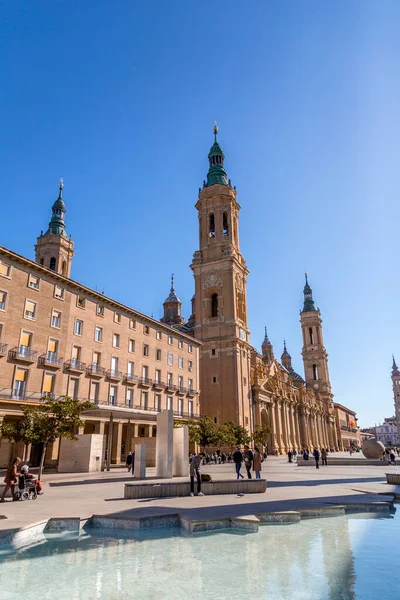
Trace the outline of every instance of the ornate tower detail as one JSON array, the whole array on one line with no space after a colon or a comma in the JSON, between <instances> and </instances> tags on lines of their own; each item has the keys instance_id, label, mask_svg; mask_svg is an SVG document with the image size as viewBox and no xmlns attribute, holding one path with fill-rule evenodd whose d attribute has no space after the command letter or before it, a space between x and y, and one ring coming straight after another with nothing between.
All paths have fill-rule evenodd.
<instances>
[{"instance_id":1,"label":"ornate tower detail","mask_svg":"<svg viewBox=\"0 0 400 600\"><path fill-rule=\"evenodd\" d=\"M286 342L284 339L284 349L281 358L282 365L286 368L289 373L293 372L293 369L291 361L291 357L287 350L286 346Z\"/></svg>"},{"instance_id":2,"label":"ornate tower detail","mask_svg":"<svg viewBox=\"0 0 400 600\"><path fill-rule=\"evenodd\" d=\"M71 238L67 236L65 224L65 216L66 208L62 197L63 181L60 179L59 191L59 195L52 207L52 217L49 224L49 227L45 234L41 233L37 240L35 247L35 261L54 271L67 277L71 276L70 275L72 260L74 253L74 245Z\"/></svg>"},{"instance_id":3,"label":"ornate tower detail","mask_svg":"<svg viewBox=\"0 0 400 600\"><path fill-rule=\"evenodd\" d=\"M181 314L181 310L182 304L180 300L177 296L174 287L174 278L172 274L171 279L171 287L169 295L163 304L164 310L164 314L160 321L167 324L171 325L175 325L184 323L184 319Z\"/></svg>"},{"instance_id":4,"label":"ornate tower detail","mask_svg":"<svg viewBox=\"0 0 400 600\"><path fill-rule=\"evenodd\" d=\"M209 165L207 179L199 193L196 208L198 212L200 249L194 253L192 266L195 282L195 336L203 342L200 355L201 391L201 411L219 422L232 420L252 430L250 371L250 350L247 314L246 281L249 272L239 246L238 223L240 206L236 199L236 191L231 185L224 168L224 154L218 142L218 127L214 126L214 142L208 155Z\"/></svg>"},{"instance_id":5,"label":"ornate tower detail","mask_svg":"<svg viewBox=\"0 0 400 600\"><path fill-rule=\"evenodd\" d=\"M395 413L395 417L398 433L400 433L400 372L397 366L394 356L393 355L392 372L391 376L392 380L393 390Z\"/></svg>"},{"instance_id":6,"label":"ornate tower detail","mask_svg":"<svg viewBox=\"0 0 400 600\"><path fill-rule=\"evenodd\" d=\"M262 345L262 354L264 359L270 361L272 361L274 357L273 348L273 346L268 337L267 328L266 326L265 329L265 336Z\"/></svg>"}]
</instances>

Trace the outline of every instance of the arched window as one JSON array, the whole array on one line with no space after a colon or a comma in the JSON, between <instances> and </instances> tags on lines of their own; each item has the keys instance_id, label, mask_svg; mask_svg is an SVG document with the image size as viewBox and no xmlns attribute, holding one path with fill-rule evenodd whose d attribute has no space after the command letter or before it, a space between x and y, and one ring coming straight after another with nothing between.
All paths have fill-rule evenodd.
<instances>
[{"instance_id":1,"label":"arched window","mask_svg":"<svg viewBox=\"0 0 400 600\"><path fill-rule=\"evenodd\" d=\"M41 258L40 260L40 264L43 265L44 265L44 258Z\"/></svg>"},{"instance_id":2,"label":"arched window","mask_svg":"<svg viewBox=\"0 0 400 600\"><path fill-rule=\"evenodd\" d=\"M218 295L219 294L215 293L211 296L211 317L217 317L218 315Z\"/></svg>"},{"instance_id":3,"label":"arched window","mask_svg":"<svg viewBox=\"0 0 400 600\"><path fill-rule=\"evenodd\" d=\"M51 257L50 262L50 269L54 271L56 270L56 259L55 257Z\"/></svg>"},{"instance_id":4,"label":"arched window","mask_svg":"<svg viewBox=\"0 0 400 600\"><path fill-rule=\"evenodd\" d=\"M209 237L215 237L215 220L214 215L212 212L209 216Z\"/></svg>"},{"instance_id":5,"label":"arched window","mask_svg":"<svg viewBox=\"0 0 400 600\"><path fill-rule=\"evenodd\" d=\"M313 364L313 378L314 380L318 380L318 370L317 365Z\"/></svg>"},{"instance_id":6,"label":"arched window","mask_svg":"<svg viewBox=\"0 0 400 600\"><path fill-rule=\"evenodd\" d=\"M228 219L227 214L225 211L223 214L223 236L226 237L228 236Z\"/></svg>"},{"instance_id":7,"label":"arched window","mask_svg":"<svg viewBox=\"0 0 400 600\"><path fill-rule=\"evenodd\" d=\"M314 342L314 338L313 334L312 327L309 328L309 332L310 344L312 344L313 346Z\"/></svg>"}]
</instances>

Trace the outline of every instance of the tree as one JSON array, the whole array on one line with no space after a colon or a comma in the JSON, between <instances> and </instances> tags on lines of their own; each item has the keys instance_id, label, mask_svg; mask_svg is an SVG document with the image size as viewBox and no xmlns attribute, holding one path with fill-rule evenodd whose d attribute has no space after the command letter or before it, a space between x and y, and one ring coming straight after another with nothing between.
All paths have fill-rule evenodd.
<instances>
[{"instance_id":1,"label":"tree","mask_svg":"<svg viewBox=\"0 0 400 600\"><path fill-rule=\"evenodd\" d=\"M272 431L272 429L271 428L264 425L260 426L257 426L254 430L252 438L255 444L265 445L267 444L268 436Z\"/></svg>"},{"instance_id":2,"label":"tree","mask_svg":"<svg viewBox=\"0 0 400 600\"><path fill-rule=\"evenodd\" d=\"M215 425L215 431L211 443L216 446L220 450L221 446L229 444L230 436L230 432L226 425L227 424Z\"/></svg>"},{"instance_id":3,"label":"tree","mask_svg":"<svg viewBox=\"0 0 400 600\"><path fill-rule=\"evenodd\" d=\"M228 433L227 437L229 437L231 447L234 445L238 445L240 446L249 443L251 439L249 434L246 428L242 426L238 425L231 421L224 424L227 429Z\"/></svg>"},{"instance_id":4,"label":"tree","mask_svg":"<svg viewBox=\"0 0 400 600\"><path fill-rule=\"evenodd\" d=\"M83 401L72 399L67 396L62 397L64 398L56 400L48 397L41 398L39 406L25 406L23 409L23 418L18 424L8 423L3 423L1 427L1 434L9 439L26 443L42 443L43 446L39 470L38 479L41 479L47 445L57 439L62 437L72 440L77 440L76 431L79 427L83 427L85 422L81 420L82 412L94 407L90 401Z\"/></svg>"}]
</instances>

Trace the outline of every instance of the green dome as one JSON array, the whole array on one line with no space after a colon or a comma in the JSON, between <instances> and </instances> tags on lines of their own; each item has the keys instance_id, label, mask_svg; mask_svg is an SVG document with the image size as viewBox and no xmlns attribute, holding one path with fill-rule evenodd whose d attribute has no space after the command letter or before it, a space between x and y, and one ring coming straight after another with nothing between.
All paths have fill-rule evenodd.
<instances>
[{"instance_id":1,"label":"green dome","mask_svg":"<svg viewBox=\"0 0 400 600\"><path fill-rule=\"evenodd\" d=\"M207 176L207 180L204 186L208 187L216 184L225 185L229 185L228 179L224 167L224 154L219 144L217 138L218 132L218 128L215 124L214 129L214 133L215 139L213 144L208 155L209 163L209 170Z\"/></svg>"},{"instance_id":2,"label":"green dome","mask_svg":"<svg viewBox=\"0 0 400 600\"><path fill-rule=\"evenodd\" d=\"M303 291L304 297L304 301L303 308L302 312L311 312L316 311L318 310L315 305L312 295L312 289L308 283L307 272L305 275L306 282Z\"/></svg>"}]
</instances>

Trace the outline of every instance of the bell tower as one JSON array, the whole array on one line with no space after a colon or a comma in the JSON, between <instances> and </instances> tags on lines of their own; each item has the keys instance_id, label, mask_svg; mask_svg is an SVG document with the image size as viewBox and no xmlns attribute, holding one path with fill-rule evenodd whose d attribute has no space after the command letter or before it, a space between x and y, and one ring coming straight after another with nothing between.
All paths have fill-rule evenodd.
<instances>
[{"instance_id":1,"label":"bell tower","mask_svg":"<svg viewBox=\"0 0 400 600\"><path fill-rule=\"evenodd\" d=\"M216 422L233 421L252 431L251 387L250 374L250 333L248 328L246 286L248 271L245 260L240 252L238 223L240 206L237 201L237 194L226 174L224 166L224 154L218 142L218 127L214 126L214 142L208 155L209 167L207 178L199 192L196 208L198 212L200 249L195 252L191 266L195 278L194 334L204 345L200 348L201 412L209 416Z\"/></svg>"},{"instance_id":2,"label":"bell tower","mask_svg":"<svg viewBox=\"0 0 400 600\"><path fill-rule=\"evenodd\" d=\"M40 264L66 277L70 277L72 258L74 254L74 245L71 238L67 236L65 225L65 216L66 208L62 197L63 185L63 181L60 179L59 194L57 199L52 206L52 217L49 224L49 227L45 234L41 233L37 240L35 247L35 260Z\"/></svg>"}]
</instances>

